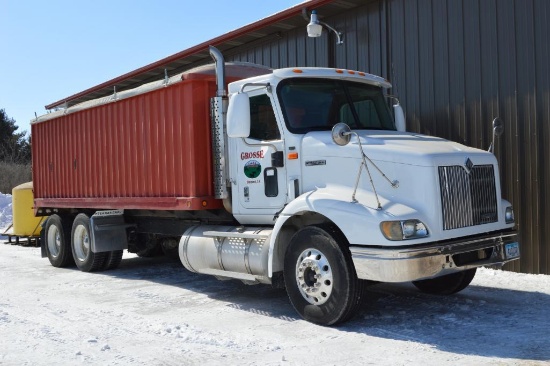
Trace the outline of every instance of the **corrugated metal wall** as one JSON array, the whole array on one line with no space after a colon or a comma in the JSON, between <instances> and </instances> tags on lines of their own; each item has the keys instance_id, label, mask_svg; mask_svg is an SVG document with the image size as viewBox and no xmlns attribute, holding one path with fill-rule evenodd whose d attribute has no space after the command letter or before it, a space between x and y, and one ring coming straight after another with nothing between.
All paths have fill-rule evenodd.
<instances>
[{"instance_id":1,"label":"corrugated metal wall","mask_svg":"<svg viewBox=\"0 0 550 366\"><path fill-rule=\"evenodd\" d=\"M550 95L550 28L550 0L379 0L369 2L361 7L323 20L344 33L344 45L337 46L334 37L326 32L318 39L307 39L305 28L290 31L278 39L273 39L227 56L231 60L255 62L273 67L302 66L329 66L362 70L385 77L394 83L393 94L399 95L406 112L409 130L439 136L487 150L491 140L491 121L499 115L505 123L505 132L496 144L496 154L500 163L503 195L514 204L522 243L522 260L511 265L510 269L523 272L550 274L550 245L547 240L550 233L550 195L546 186L550 179Z\"/></svg>"},{"instance_id":2,"label":"corrugated metal wall","mask_svg":"<svg viewBox=\"0 0 550 366\"><path fill-rule=\"evenodd\" d=\"M546 186L550 172L548 144L550 140L550 94L549 37L550 2L546 0L419 0L393 1L389 0L387 11L392 24L389 39L391 46L389 57L395 67L398 86L396 93L405 97L403 101L412 130L444 137L469 145L485 149L489 146L491 135L490 121L499 115L505 123L505 132L497 143L496 152L500 165L504 196L514 204L521 234L523 252L521 261L510 266L517 271L550 274L550 246L547 242L550 219L550 203Z\"/></svg>"}]
</instances>

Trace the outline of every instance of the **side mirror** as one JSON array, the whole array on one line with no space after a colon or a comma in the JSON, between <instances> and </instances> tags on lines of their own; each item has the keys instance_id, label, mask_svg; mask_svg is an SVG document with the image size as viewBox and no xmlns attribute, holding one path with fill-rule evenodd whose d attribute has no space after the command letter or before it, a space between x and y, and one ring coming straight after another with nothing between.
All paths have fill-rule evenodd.
<instances>
[{"instance_id":1,"label":"side mirror","mask_svg":"<svg viewBox=\"0 0 550 366\"><path fill-rule=\"evenodd\" d=\"M393 105L395 118L395 126L398 132L406 132L406 123L403 109L402 108L398 100L397 103Z\"/></svg>"},{"instance_id":2,"label":"side mirror","mask_svg":"<svg viewBox=\"0 0 550 366\"><path fill-rule=\"evenodd\" d=\"M250 136L250 101L248 95L245 93L237 93L230 97L227 115L227 133L228 137L237 138L242 138Z\"/></svg>"},{"instance_id":3,"label":"side mirror","mask_svg":"<svg viewBox=\"0 0 550 366\"><path fill-rule=\"evenodd\" d=\"M335 124L332 129L332 139L334 143L340 146L344 146L348 144L350 142L351 136L351 131L350 127L346 124L342 122Z\"/></svg>"},{"instance_id":4,"label":"side mirror","mask_svg":"<svg viewBox=\"0 0 550 366\"><path fill-rule=\"evenodd\" d=\"M504 128L502 120L498 117L497 117L493 120L492 127L493 125L493 130L492 141L489 147L488 151L492 153L494 152L495 143L495 139L500 136L501 136L504 130Z\"/></svg>"},{"instance_id":5,"label":"side mirror","mask_svg":"<svg viewBox=\"0 0 550 366\"><path fill-rule=\"evenodd\" d=\"M492 126L493 124L493 132L496 137L497 137L501 136L504 130L504 128L502 120L498 117L496 117L493 121Z\"/></svg>"}]
</instances>

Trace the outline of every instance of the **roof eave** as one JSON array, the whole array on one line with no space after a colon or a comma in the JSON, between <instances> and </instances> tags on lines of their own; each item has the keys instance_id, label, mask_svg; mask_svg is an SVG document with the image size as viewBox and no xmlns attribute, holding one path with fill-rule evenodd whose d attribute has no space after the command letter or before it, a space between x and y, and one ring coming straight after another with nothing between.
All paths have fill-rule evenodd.
<instances>
[{"instance_id":1,"label":"roof eave","mask_svg":"<svg viewBox=\"0 0 550 366\"><path fill-rule=\"evenodd\" d=\"M136 76L150 71L163 66L167 64L207 50L210 45L215 46L251 32L256 31L267 25L281 21L300 14L304 8L313 9L335 1L333 0L310 0L250 24L212 39L190 48L152 63L90 88L45 106L45 109L50 110L68 103L73 100L107 87L113 87L118 83Z\"/></svg>"}]
</instances>

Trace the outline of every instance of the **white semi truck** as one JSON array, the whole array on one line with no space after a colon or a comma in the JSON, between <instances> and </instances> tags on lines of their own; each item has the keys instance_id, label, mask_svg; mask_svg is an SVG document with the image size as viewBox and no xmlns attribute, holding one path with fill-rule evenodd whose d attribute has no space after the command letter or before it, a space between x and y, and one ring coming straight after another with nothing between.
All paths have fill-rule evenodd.
<instances>
[{"instance_id":1,"label":"white semi truck","mask_svg":"<svg viewBox=\"0 0 550 366\"><path fill-rule=\"evenodd\" d=\"M472 281L477 267L500 265L520 257L512 205L502 198L497 161L494 154L435 137L406 132L404 115L399 102L385 94L391 83L382 78L353 70L301 67L274 70L243 65L227 65L232 82L226 87L226 65L220 52L211 46L215 67L203 68L106 98L39 117L32 125L35 207L38 216L49 216L42 231L43 254L58 268L75 263L84 272L115 268L119 264L124 248L137 253L160 247L178 250L183 266L191 271L226 278L285 287L293 307L305 320L329 326L349 319L364 301L367 286L379 282L412 282L419 290L429 293L447 295L463 290ZM203 90L216 91L210 100L200 97ZM252 69L255 76L243 78L239 71ZM502 128L495 122L495 134ZM203 174L206 180L196 183Z\"/></svg>"}]
</instances>

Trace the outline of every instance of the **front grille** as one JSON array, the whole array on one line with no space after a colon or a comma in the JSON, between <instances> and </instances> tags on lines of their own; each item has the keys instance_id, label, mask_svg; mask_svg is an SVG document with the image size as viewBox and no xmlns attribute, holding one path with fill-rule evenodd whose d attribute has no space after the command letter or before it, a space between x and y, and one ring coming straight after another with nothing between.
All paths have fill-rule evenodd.
<instances>
[{"instance_id":1,"label":"front grille","mask_svg":"<svg viewBox=\"0 0 550 366\"><path fill-rule=\"evenodd\" d=\"M497 202L494 169L493 165L480 165L472 167L469 174L463 166L443 166L439 167L439 176L441 195L443 222L443 229L448 230L490 223L498 221Z\"/></svg>"}]
</instances>

